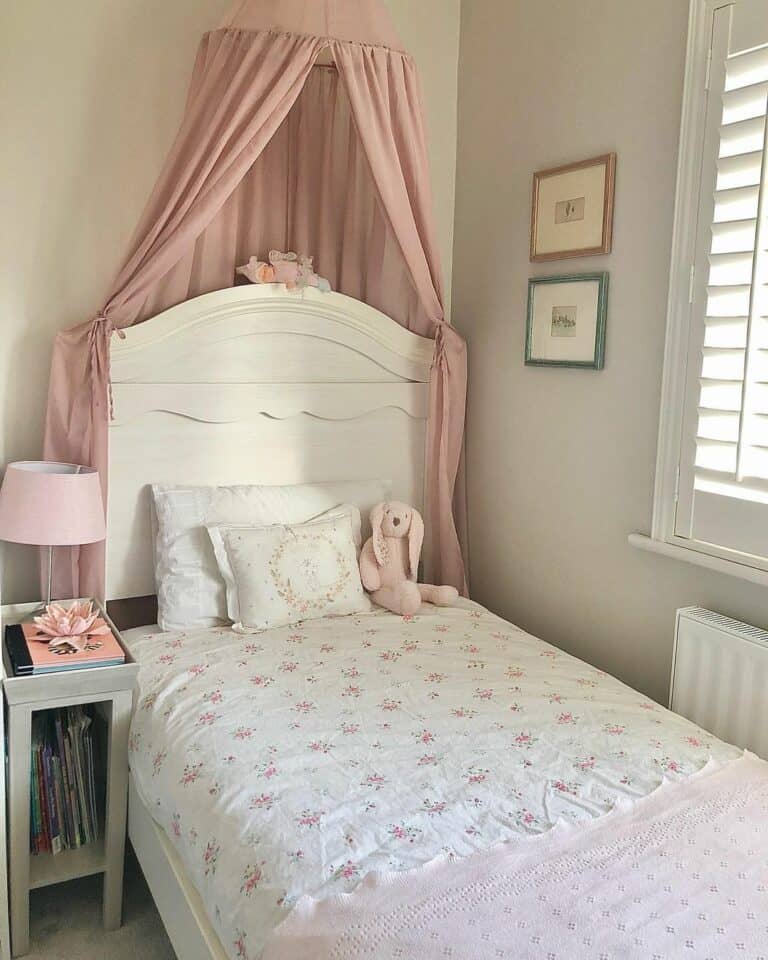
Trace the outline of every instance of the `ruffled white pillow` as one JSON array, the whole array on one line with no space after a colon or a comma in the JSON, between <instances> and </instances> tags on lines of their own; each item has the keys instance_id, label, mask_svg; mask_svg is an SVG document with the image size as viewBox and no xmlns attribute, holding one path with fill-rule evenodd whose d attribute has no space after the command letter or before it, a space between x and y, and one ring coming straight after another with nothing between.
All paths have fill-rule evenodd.
<instances>
[{"instance_id":1,"label":"ruffled white pillow","mask_svg":"<svg viewBox=\"0 0 768 960\"><path fill-rule=\"evenodd\" d=\"M361 584L353 528L354 507L345 505L321 518L303 524L259 526L212 525L207 528L226 589L228 614L238 632L246 633L289 625L305 620L370 612L371 606Z\"/></svg>"}]
</instances>

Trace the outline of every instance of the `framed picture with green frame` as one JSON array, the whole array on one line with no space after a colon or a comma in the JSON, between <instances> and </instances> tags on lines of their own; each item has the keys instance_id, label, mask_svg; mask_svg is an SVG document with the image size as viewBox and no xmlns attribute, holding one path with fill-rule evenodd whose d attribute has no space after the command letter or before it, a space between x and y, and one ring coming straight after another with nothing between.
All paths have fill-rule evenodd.
<instances>
[{"instance_id":1,"label":"framed picture with green frame","mask_svg":"<svg viewBox=\"0 0 768 960\"><path fill-rule=\"evenodd\" d=\"M535 278L529 280L525 359L526 365L538 366L582 368L600 370L604 367L609 276L608 272L599 272Z\"/></svg>"}]
</instances>

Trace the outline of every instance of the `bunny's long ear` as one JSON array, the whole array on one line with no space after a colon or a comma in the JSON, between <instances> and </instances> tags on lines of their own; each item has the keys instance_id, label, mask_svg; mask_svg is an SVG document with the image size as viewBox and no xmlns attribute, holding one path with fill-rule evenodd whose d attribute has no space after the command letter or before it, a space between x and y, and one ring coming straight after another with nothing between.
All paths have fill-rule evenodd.
<instances>
[{"instance_id":1,"label":"bunny's long ear","mask_svg":"<svg viewBox=\"0 0 768 960\"><path fill-rule=\"evenodd\" d=\"M370 515L370 520L372 528L372 537L374 554L379 565L382 566L387 562L388 554L387 546L382 534L382 525L386 503L381 503L374 507Z\"/></svg>"},{"instance_id":2,"label":"bunny's long ear","mask_svg":"<svg viewBox=\"0 0 768 960\"><path fill-rule=\"evenodd\" d=\"M417 510L413 509L409 533L409 556L410 578L413 582L417 581L419 562L424 539L425 529L422 517Z\"/></svg>"}]
</instances>

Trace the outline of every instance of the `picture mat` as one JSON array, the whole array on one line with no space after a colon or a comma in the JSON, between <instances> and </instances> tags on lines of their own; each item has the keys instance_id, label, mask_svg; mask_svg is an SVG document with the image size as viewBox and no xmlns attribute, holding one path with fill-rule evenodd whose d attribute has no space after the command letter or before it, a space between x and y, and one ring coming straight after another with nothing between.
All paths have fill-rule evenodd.
<instances>
[{"instance_id":1,"label":"picture mat","mask_svg":"<svg viewBox=\"0 0 768 960\"><path fill-rule=\"evenodd\" d=\"M531 359L566 362L590 362L594 361L598 319L600 284L597 280L536 284L533 288L533 302L531 344ZM575 307L577 311L577 321L574 337L552 337L552 321L554 307Z\"/></svg>"},{"instance_id":2,"label":"picture mat","mask_svg":"<svg viewBox=\"0 0 768 960\"><path fill-rule=\"evenodd\" d=\"M608 170L606 162L601 162L595 165L539 179L536 221L535 254L540 255L565 251L598 248L603 246L606 178ZM568 221L561 223L556 223L556 206L560 201L577 200L585 197L584 219Z\"/></svg>"}]
</instances>

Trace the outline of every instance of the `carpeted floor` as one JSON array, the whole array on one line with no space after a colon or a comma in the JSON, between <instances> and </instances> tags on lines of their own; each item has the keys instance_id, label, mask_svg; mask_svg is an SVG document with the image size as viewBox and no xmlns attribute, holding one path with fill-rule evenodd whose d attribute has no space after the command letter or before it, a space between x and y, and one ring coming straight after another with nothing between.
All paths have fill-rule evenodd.
<instances>
[{"instance_id":1,"label":"carpeted floor","mask_svg":"<svg viewBox=\"0 0 768 960\"><path fill-rule=\"evenodd\" d=\"M30 910L31 949L27 960L175 960L175 956L135 857L130 852L127 857L124 896L123 926L117 931L106 933L101 926L101 877L87 878L31 892Z\"/></svg>"}]
</instances>

